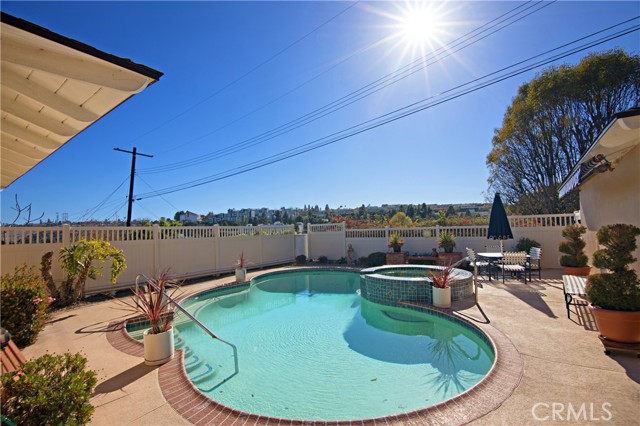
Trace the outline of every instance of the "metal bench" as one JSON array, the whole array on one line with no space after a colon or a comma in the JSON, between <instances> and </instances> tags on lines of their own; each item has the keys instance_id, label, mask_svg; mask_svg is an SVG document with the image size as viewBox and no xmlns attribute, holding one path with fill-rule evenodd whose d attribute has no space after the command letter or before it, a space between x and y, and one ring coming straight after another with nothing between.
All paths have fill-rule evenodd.
<instances>
[{"instance_id":1,"label":"metal bench","mask_svg":"<svg viewBox=\"0 0 640 426\"><path fill-rule=\"evenodd\" d=\"M563 289L565 300L568 318L570 318L570 311L569 306L573 300L573 296L578 296L582 297L586 296L586 284L587 278L582 276L566 275L562 275L563 283Z\"/></svg>"}]
</instances>

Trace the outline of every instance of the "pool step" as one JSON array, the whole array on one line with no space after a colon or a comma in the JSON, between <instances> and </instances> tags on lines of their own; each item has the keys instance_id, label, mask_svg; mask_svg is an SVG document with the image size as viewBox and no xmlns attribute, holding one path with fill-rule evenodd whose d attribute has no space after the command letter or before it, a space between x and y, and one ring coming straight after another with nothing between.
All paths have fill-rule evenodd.
<instances>
[{"instance_id":1,"label":"pool step","mask_svg":"<svg viewBox=\"0 0 640 426\"><path fill-rule=\"evenodd\" d=\"M207 363L203 363L197 371L190 373L189 376L191 380L194 384L207 380L215 375L215 369Z\"/></svg>"}]
</instances>

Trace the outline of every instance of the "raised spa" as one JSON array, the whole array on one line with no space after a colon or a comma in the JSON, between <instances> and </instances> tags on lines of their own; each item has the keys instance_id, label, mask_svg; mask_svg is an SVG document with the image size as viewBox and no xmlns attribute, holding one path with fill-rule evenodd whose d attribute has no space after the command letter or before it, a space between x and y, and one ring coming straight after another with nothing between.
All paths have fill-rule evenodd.
<instances>
[{"instance_id":1,"label":"raised spa","mask_svg":"<svg viewBox=\"0 0 640 426\"><path fill-rule=\"evenodd\" d=\"M225 406L249 413L276 418L307 420L350 420L382 417L424 408L460 394L480 382L494 364L494 350L487 337L475 327L453 317L427 309L385 305L360 297L360 287L363 282L380 274L354 272L319 270L304 270L264 274L250 284L209 291L186 300L184 306L219 336L238 347L239 372L235 375L233 354L229 347L209 337L193 323L177 316L175 325L177 345L185 350L185 367L192 382L206 395ZM388 278L400 278L385 270ZM413 274L416 268L402 268Z\"/></svg>"},{"instance_id":2,"label":"raised spa","mask_svg":"<svg viewBox=\"0 0 640 426\"><path fill-rule=\"evenodd\" d=\"M411 301L432 304L432 299L431 273L445 268L441 266L419 265L386 265L361 270L361 294L363 298L376 303L393 306L400 306L402 301ZM453 268L453 281L450 285L451 289L451 300L455 301L464 299L473 295L473 276L469 271Z\"/></svg>"}]
</instances>

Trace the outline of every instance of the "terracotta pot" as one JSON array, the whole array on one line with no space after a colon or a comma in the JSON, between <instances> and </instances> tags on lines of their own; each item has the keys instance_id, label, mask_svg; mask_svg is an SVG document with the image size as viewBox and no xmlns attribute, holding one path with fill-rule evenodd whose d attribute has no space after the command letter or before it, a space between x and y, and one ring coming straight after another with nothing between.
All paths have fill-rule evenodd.
<instances>
[{"instance_id":1,"label":"terracotta pot","mask_svg":"<svg viewBox=\"0 0 640 426\"><path fill-rule=\"evenodd\" d=\"M565 275L583 276L587 276L590 274L591 268L590 266L582 267L573 267L563 266L563 270Z\"/></svg>"},{"instance_id":2,"label":"terracotta pot","mask_svg":"<svg viewBox=\"0 0 640 426\"><path fill-rule=\"evenodd\" d=\"M609 310L591 305L589 306L594 317L599 331L602 336L609 340L622 343L640 343L640 311L619 311Z\"/></svg>"},{"instance_id":3,"label":"terracotta pot","mask_svg":"<svg viewBox=\"0 0 640 426\"><path fill-rule=\"evenodd\" d=\"M447 308L451 307L451 287L439 288L432 285L432 304L437 307L442 308Z\"/></svg>"},{"instance_id":4,"label":"terracotta pot","mask_svg":"<svg viewBox=\"0 0 640 426\"><path fill-rule=\"evenodd\" d=\"M170 330L157 334L150 334L150 329L145 331L143 335L144 351L145 364L154 366L163 364L174 358L174 341L173 328L168 329Z\"/></svg>"}]
</instances>

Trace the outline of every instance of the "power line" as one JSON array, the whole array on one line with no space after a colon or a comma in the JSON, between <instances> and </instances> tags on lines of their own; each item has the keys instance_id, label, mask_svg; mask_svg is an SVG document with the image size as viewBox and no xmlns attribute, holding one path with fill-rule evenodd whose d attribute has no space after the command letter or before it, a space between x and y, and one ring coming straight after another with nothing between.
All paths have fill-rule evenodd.
<instances>
[{"instance_id":1,"label":"power line","mask_svg":"<svg viewBox=\"0 0 640 426\"><path fill-rule=\"evenodd\" d=\"M245 78L260 68L272 61L279 56L296 45L343 14L360 2L360 0L357 0L338 13L309 32L288 45L262 62L256 65L246 72L220 88L210 95L168 120L137 137L128 143L132 143L137 141L162 128L208 101Z\"/></svg>"},{"instance_id":2,"label":"power line","mask_svg":"<svg viewBox=\"0 0 640 426\"><path fill-rule=\"evenodd\" d=\"M273 164L343 140L387 124L479 90L540 67L606 42L640 30L640 25L636 25L613 34L568 50L530 65L523 67L467 89L450 95L444 99L421 105L434 98L434 96L421 100L359 124L300 146L236 168L203 178L153 192L139 195L140 198L149 198L188 189L234 176ZM513 65L491 73L443 92L444 94L478 81L514 66L527 62L544 54L540 54L519 62ZM564 45L570 45L599 33L598 32ZM545 54L560 49L556 48L545 53Z\"/></svg>"},{"instance_id":3,"label":"power line","mask_svg":"<svg viewBox=\"0 0 640 426\"><path fill-rule=\"evenodd\" d=\"M143 177L138 174L136 174L140 180L148 186L152 191L156 191ZM176 212L179 211L181 210L175 206L165 198L161 196L160 196L168 205L175 209Z\"/></svg>"},{"instance_id":4,"label":"power line","mask_svg":"<svg viewBox=\"0 0 640 426\"><path fill-rule=\"evenodd\" d=\"M451 50L479 35L498 26L533 7L538 6L542 1L528 7L512 16L507 16L524 5L518 6L490 21L430 53L336 100L304 115L268 131L225 148L198 157L167 165L141 169L140 173L148 174L170 171L196 165L226 156L271 140L318 120L369 96L416 73L430 65L434 64L459 51L464 49L546 7L554 2L549 2L505 25L455 50ZM441 51L448 52L445 56L437 58L437 54ZM432 57L433 62L424 62L428 57Z\"/></svg>"},{"instance_id":5,"label":"power line","mask_svg":"<svg viewBox=\"0 0 640 426\"><path fill-rule=\"evenodd\" d=\"M384 36L349 55L325 70L273 99L259 107L213 130L195 138L168 149L159 153L159 155L179 149L185 146L203 139L216 133L238 122L271 105L321 77L359 54L367 50L389 38L389 36ZM492 23L509 15L518 9L520 9L534 0L528 0L505 13L477 28L459 37L448 44L450 44L469 36L475 32ZM382 78L388 77L388 76L425 59L426 57L446 48L441 46L436 51L422 57L389 74ZM164 166L159 166L149 169L142 169L142 173L152 173L152 169L161 171L165 171ZM555 0L546 4L533 12L536 12L558 0ZM216 151L207 155L215 154L230 148L231 147ZM532 5L523 10L525 11L536 5ZM518 21L513 21L510 25ZM380 80L375 80L372 84ZM184 160L188 162L194 160Z\"/></svg>"},{"instance_id":6,"label":"power line","mask_svg":"<svg viewBox=\"0 0 640 426\"><path fill-rule=\"evenodd\" d=\"M124 184L129 178L127 175L124 180L106 197L102 201L92 208L85 211L85 213L78 217L77 221L79 221L94 214L104 206L112 203L106 203Z\"/></svg>"}]
</instances>

